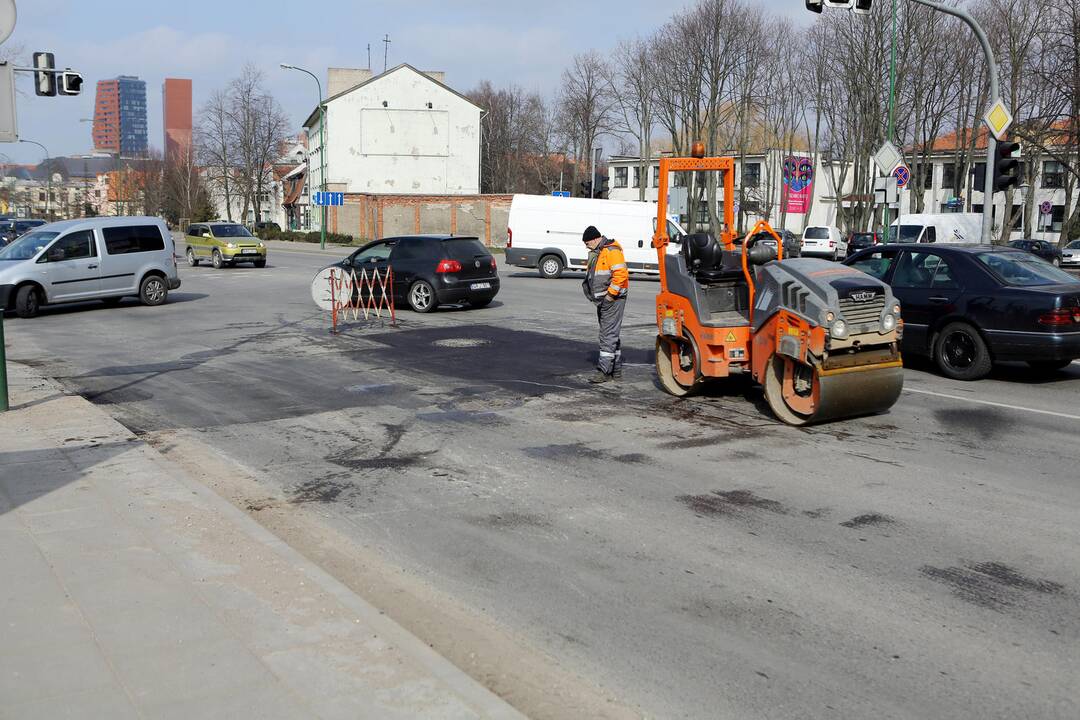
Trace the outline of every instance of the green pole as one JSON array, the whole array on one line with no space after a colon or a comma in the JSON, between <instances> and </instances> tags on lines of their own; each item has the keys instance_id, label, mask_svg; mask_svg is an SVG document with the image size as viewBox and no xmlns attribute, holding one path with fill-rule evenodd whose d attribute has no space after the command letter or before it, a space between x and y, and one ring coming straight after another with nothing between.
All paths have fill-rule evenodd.
<instances>
[{"instance_id":1,"label":"green pole","mask_svg":"<svg viewBox=\"0 0 1080 720\"><path fill-rule=\"evenodd\" d=\"M9 408L9 399L7 378L6 355L3 316L3 309L0 305L0 412L6 412Z\"/></svg>"}]
</instances>

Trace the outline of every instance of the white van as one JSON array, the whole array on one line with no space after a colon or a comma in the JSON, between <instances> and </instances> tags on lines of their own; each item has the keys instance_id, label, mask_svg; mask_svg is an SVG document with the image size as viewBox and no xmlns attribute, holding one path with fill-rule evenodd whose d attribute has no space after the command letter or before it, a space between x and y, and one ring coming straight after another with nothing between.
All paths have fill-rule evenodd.
<instances>
[{"instance_id":1,"label":"white van","mask_svg":"<svg viewBox=\"0 0 1080 720\"><path fill-rule=\"evenodd\" d=\"M891 223L886 242L922 243L981 244L982 215L977 213L923 213L902 215Z\"/></svg>"},{"instance_id":2,"label":"white van","mask_svg":"<svg viewBox=\"0 0 1080 720\"><path fill-rule=\"evenodd\" d=\"M0 308L13 309L22 318L34 317L42 305L98 299L113 305L126 296L138 296L144 304L153 306L165 303L169 291L180 287L171 233L162 219L151 217L98 217L55 222L35 228L0 250Z\"/></svg>"},{"instance_id":3,"label":"white van","mask_svg":"<svg viewBox=\"0 0 1080 720\"><path fill-rule=\"evenodd\" d=\"M822 257L831 259L835 261L845 258L847 254L847 242L838 227L833 226L810 225L805 228L802 236L801 255L805 257Z\"/></svg>"},{"instance_id":4,"label":"white van","mask_svg":"<svg viewBox=\"0 0 1080 720\"><path fill-rule=\"evenodd\" d=\"M657 204L647 202L527 195L514 195L509 215L505 255L507 264L525 268L537 268L543 278L558 278L565 269L587 269L588 251L581 238L585 229L592 224L606 237L616 240L623 249L629 272L655 274L659 273L656 250L651 246L657 215ZM678 240L685 232L674 219L668 218L668 232L673 241L669 246L669 252L678 252Z\"/></svg>"}]
</instances>

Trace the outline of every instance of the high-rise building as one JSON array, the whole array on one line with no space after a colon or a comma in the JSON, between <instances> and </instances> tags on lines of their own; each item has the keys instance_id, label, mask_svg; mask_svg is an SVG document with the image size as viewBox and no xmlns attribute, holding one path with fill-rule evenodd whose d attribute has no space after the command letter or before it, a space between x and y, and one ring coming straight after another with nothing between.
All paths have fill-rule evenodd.
<instances>
[{"instance_id":1,"label":"high-rise building","mask_svg":"<svg viewBox=\"0 0 1080 720\"><path fill-rule=\"evenodd\" d=\"M148 143L145 82L133 76L120 76L114 79L98 81L93 128L94 145L97 150L127 156L146 155Z\"/></svg>"},{"instance_id":2,"label":"high-rise building","mask_svg":"<svg viewBox=\"0 0 1080 720\"><path fill-rule=\"evenodd\" d=\"M173 157L185 158L190 150L192 139L192 81L188 79L165 78L163 85L163 103L164 153L166 158Z\"/></svg>"}]
</instances>

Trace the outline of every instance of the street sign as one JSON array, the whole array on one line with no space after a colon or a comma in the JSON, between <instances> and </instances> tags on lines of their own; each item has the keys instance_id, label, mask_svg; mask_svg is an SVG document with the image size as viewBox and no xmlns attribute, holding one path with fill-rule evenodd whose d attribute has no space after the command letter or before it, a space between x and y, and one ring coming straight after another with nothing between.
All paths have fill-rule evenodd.
<instances>
[{"instance_id":1,"label":"street sign","mask_svg":"<svg viewBox=\"0 0 1080 720\"><path fill-rule=\"evenodd\" d=\"M1040 203L1039 207L1040 213L1045 215L1052 213L1052 203L1048 200Z\"/></svg>"},{"instance_id":2,"label":"street sign","mask_svg":"<svg viewBox=\"0 0 1080 720\"><path fill-rule=\"evenodd\" d=\"M570 191L564 191L561 190L557 191L553 191L551 196L558 197L570 197L571 195Z\"/></svg>"},{"instance_id":3,"label":"street sign","mask_svg":"<svg viewBox=\"0 0 1080 720\"><path fill-rule=\"evenodd\" d=\"M893 171L900 163L902 159L902 155L898 148L890 141L886 141L873 155L873 160L883 175L890 175Z\"/></svg>"},{"instance_id":4,"label":"street sign","mask_svg":"<svg viewBox=\"0 0 1080 720\"><path fill-rule=\"evenodd\" d=\"M902 164L895 168L892 174L896 181L898 189L906 187L910 180L910 169L905 165Z\"/></svg>"},{"instance_id":5,"label":"street sign","mask_svg":"<svg viewBox=\"0 0 1080 720\"><path fill-rule=\"evenodd\" d=\"M1013 122L1013 117L1001 98L997 98L988 110L984 117L984 121L992 134L997 140L1002 140L1005 136L1006 132Z\"/></svg>"},{"instance_id":6,"label":"street sign","mask_svg":"<svg viewBox=\"0 0 1080 720\"><path fill-rule=\"evenodd\" d=\"M9 63L2 63L0 67L0 142L18 142L17 117L15 99L15 87L13 66Z\"/></svg>"},{"instance_id":7,"label":"street sign","mask_svg":"<svg viewBox=\"0 0 1080 720\"><path fill-rule=\"evenodd\" d=\"M344 192L328 192L319 191L312 194L312 204L316 206L344 206Z\"/></svg>"},{"instance_id":8,"label":"street sign","mask_svg":"<svg viewBox=\"0 0 1080 720\"><path fill-rule=\"evenodd\" d=\"M887 204L891 205L898 202L898 190L896 178L890 175L889 177L883 177L875 178L875 203L879 205Z\"/></svg>"}]
</instances>

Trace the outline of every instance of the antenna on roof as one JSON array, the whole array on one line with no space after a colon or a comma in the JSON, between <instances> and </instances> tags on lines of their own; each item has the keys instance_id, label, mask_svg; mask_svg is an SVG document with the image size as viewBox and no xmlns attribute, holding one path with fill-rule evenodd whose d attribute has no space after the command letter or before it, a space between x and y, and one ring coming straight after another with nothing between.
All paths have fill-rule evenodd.
<instances>
[{"instance_id":1,"label":"antenna on roof","mask_svg":"<svg viewBox=\"0 0 1080 720\"><path fill-rule=\"evenodd\" d=\"M367 42L367 67L370 71L371 67L371 44Z\"/></svg>"},{"instance_id":2,"label":"antenna on roof","mask_svg":"<svg viewBox=\"0 0 1080 720\"><path fill-rule=\"evenodd\" d=\"M390 38L388 34L386 34L383 40L384 44L384 73L387 69L388 47L391 42Z\"/></svg>"}]
</instances>

